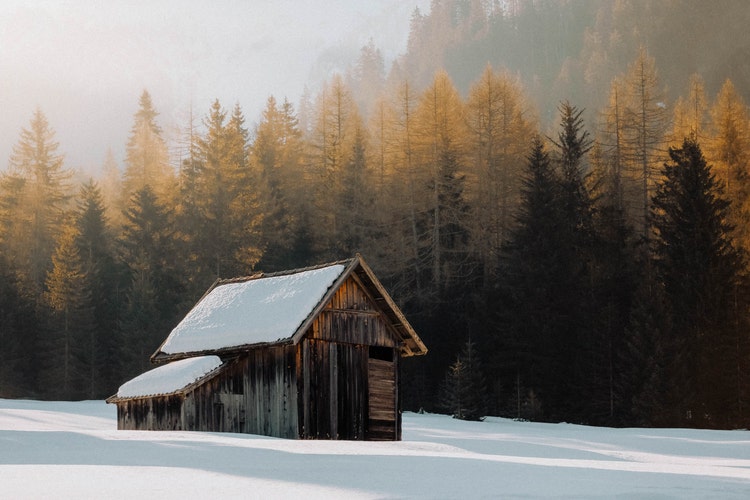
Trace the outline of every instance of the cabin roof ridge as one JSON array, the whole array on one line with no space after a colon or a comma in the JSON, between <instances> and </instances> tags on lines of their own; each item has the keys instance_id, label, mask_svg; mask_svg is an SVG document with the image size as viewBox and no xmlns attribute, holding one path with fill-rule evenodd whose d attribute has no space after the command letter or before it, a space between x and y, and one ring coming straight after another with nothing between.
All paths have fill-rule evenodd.
<instances>
[{"instance_id":1,"label":"cabin roof ridge","mask_svg":"<svg viewBox=\"0 0 750 500\"><path fill-rule=\"evenodd\" d=\"M346 267L354 261L356 257L352 258L329 262L320 264L285 270L269 272L259 271L249 275L230 278L221 278L217 279L212 288L216 286L227 284L238 283L259 279L286 276L312 271L338 265L342 265Z\"/></svg>"}]
</instances>

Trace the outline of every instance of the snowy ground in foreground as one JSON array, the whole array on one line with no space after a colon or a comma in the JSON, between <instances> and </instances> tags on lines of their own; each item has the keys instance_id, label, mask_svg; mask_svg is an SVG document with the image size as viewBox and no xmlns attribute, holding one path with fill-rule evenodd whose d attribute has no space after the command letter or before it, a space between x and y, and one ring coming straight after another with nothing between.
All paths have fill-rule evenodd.
<instances>
[{"instance_id":1,"label":"snowy ground in foreground","mask_svg":"<svg viewBox=\"0 0 750 500\"><path fill-rule=\"evenodd\" d=\"M78 403L0 400L0 498L160 498L417 498L675 498L750 498L750 433L743 431L712 431L590 428L581 426L522 423L492 418L480 423L460 422L445 416L404 414L403 442L294 441L234 434L116 431L115 408L98 400Z\"/></svg>"}]
</instances>

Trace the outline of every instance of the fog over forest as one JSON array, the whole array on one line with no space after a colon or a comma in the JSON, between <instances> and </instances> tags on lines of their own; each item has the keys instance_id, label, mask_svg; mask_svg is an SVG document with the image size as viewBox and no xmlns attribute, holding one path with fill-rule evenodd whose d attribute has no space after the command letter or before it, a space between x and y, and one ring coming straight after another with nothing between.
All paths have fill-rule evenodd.
<instances>
[{"instance_id":1,"label":"fog over forest","mask_svg":"<svg viewBox=\"0 0 750 500\"><path fill-rule=\"evenodd\" d=\"M191 108L199 118L216 97L228 105L240 102L252 122L256 120L270 94L296 103L308 83L313 89L335 69L342 70L358 56L359 50L371 37L389 61L405 50L410 14L417 7L429 10L429 0L324 1L238 2L161 1L157 2L93 1L28 2L21 0L9 0L0 4L0 71L4 76L0 96L4 115L0 123L0 170L4 170L16 139L37 106L44 110L56 132L69 167L95 171L101 167L110 147L121 165L124 158L124 147L140 93L148 88L160 113L159 121L167 136L175 141L189 120Z\"/></svg>"},{"instance_id":2,"label":"fog over forest","mask_svg":"<svg viewBox=\"0 0 750 500\"><path fill-rule=\"evenodd\" d=\"M260 3L126 5L116 2L104 10L84 2L33 5L11 2L2 6L0 68L4 68L2 144L8 167L0 174L0 397L99 398L112 394L122 382L150 368L149 356L216 279L299 268L363 254L429 348L429 355L402 364L404 408L443 412L474 420L491 414L532 420L606 425L746 428L750 423L750 175L750 8L745 0L498 1L440 0L416 3L384 2L276 2L273 10L260 10Z\"/></svg>"}]
</instances>

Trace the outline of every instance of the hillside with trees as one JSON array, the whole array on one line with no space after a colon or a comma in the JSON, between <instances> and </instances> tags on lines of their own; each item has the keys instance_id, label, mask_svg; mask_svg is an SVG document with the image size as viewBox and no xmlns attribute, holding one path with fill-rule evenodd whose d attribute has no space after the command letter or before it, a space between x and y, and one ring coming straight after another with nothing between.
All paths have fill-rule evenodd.
<instances>
[{"instance_id":1,"label":"hillside with trees","mask_svg":"<svg viewBox=\"0 0 750 500\"><path fill-rule=\"evenodd\" d=\"M252 126L237 103L228 109L217 99L197 122L184 123L181 145L168 144L157 107L147 90L137 97L123 166L108 156L97 178L84 178L67 168L54 129L41 109L32 110L0 183L0 397L84 399L109 397L123 381L149 368L148 357L215 279L296 268L363 254L431 350L425 358L404 362L404 406L479 420L485 415L604 425L658 425L733 428L750 426L750 305L747 252L750 247L750 140L748 44L742 35L750 10L739 2L648 1L435 1L427 15L415 11L407 51L388 71L376 46L366 45L357 64L344 74L335 74L296 104L271 97Z\"/></svg>"}]
</instances>

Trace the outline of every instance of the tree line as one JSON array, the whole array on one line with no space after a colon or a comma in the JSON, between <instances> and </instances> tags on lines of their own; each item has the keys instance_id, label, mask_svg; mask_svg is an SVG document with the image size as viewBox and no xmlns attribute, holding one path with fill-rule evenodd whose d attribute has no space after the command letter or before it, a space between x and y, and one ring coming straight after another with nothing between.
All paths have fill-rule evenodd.
<instances>
[{"instance_id":1,"label":"tree line","mask_svg":"<svg viewBox=\"0 0 750 500\"><path fill-rule=\"evenodd\" d=\"M518 77L487 66L463 98L446 72L438 71L428 85L416 89L406 79L390 83L376 99L364 99L379 56L370 45L353 75L334 75L314 98L305 95L298 107L269 98L256 126L249 128L239 104L228 111L216 100L197 126L190 122L184 129L185 146L178 162L172 160L150 95L144 90L134 116L122 171L110 156L98 178L79 182L65 164L52 127L39 109L21 133L0 183L0 393L3 397L98 398L110 395L123 381L149 368L148 357L215 278L294 268L364 254L431 350L427 358L404 362L404 407L451 412L468 419L490 414L542 420L617 425L744 426L748 421L746 250L748 245L747 108L729 79L710 101L698 75L674 106L666 105L653 58L644 49L611 84L608 103L594 124L585 124L581 109L563 100L555 124L545 131Z\"/></svg>"}]
</instances>

